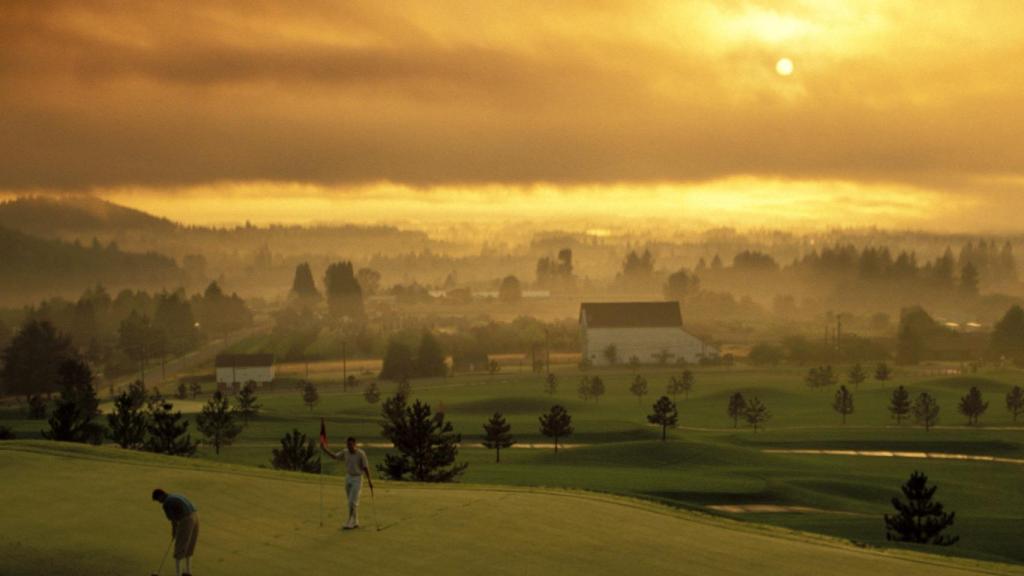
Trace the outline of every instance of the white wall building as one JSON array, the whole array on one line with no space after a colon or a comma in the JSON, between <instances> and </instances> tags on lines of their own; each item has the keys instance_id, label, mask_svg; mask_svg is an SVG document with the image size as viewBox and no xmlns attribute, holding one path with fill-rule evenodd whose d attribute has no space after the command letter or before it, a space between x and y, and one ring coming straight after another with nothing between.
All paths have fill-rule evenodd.
<instances>
[{"instance_id":1,"label":"white wall building","mask_svg":"<svg viewBox=\"0 0 1024 576\"><path fill-rule=\"evenodd\" d=\"M237 383L244 385L249 382L255 382L259 385L271 382L275 375L273 354L221 354L216 357L215 365L216 369L216 379L219 384L229 384Z\"/></svg>"},{"instance_id":2,"label":"white wall building","mask_svg":"<svg viewBox=\"0 0 1024 576\"><path fill-rule=\"evenodd\" d=\"M717 350L683 330L682 318L678 301L661 302L582 303L580 308L579 321L583 357L596 366L605 366L611 364L605 351L614 345L617 363L626 364L634 356L645 364L665 363L674 364L684 360L689 363L696 363L702 355L717 355Z\"/></svg>"}]
</instances>

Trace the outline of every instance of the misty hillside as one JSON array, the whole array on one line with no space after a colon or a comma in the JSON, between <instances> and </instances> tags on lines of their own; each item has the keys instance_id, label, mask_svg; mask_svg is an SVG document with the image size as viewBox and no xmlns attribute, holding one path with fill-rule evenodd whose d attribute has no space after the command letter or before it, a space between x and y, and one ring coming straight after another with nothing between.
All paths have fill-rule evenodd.
<instances>
[{"instance_id":1,"label":"misty hillside","mask_svg":"<svg viewBox=\"0 0 1024 576\"><path fill-rule=\"evenodd\" d=\"M105 245L95 242L88 246L56 240L38 238L13 230L0 227L0 304L17 304L41 295L77 294L84 288L99 283L115 288L123 286L157 288L179 286L184 275L172 259L155 253L144 254L125 252L111 244Z\"/></svg>"},{"instance_id":2,"label":"misty hillside","mask_svg":"<svg viewBox=\"0 0 1024 576\"><path fill-rule=\"evenodd\" d=\"M178 226L166 219L153 216L144 212L125 207L86 195L53 198L38 196L27 196L0 203L0 226L36 236L51 238L79 239L106 238L112 231L161 234L171 232Z\"/></svg>"}]
</instances>

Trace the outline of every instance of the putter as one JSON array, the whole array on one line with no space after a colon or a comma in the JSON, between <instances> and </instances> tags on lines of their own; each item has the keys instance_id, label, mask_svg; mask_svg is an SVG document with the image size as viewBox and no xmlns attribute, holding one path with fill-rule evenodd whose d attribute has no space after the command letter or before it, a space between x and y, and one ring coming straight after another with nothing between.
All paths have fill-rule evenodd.
<instances>
[{"instance_id":1,"label":"putter","mask_svg":"<svg viewBox=\"0 0 1024 576\"><path fill-rule=\"evenodd\" d=\"M174 541L173 537L172 537L164 554L160 564L157 572L151 574L151 576L159 576L165 563L168 554Z\"/></svg>"}]
</instances>

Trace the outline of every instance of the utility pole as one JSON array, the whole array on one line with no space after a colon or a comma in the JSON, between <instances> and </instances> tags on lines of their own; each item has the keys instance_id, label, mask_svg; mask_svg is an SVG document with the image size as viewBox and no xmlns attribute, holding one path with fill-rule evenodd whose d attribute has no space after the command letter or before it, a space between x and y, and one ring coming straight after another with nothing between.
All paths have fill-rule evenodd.
<instances>
[{"instance_id":1,"label":"utility pole","mask_svg":"<svg viewBox=\"0 0 1024 576\"><path fill-rule=\"evenodd\" d=\"M344 340L342 343L342 359L343 381L343 388L347 388L347 344Z\"/></svg>"},{"instance_id":2,"label":"utility pole","mask_svg":"<svg viewBox=\"0 0 1024 576\"><path fill-rule=\"evenodd\" d=\"M837 322L836 329L836 347L837 355L841 361L841 356L842 350L841 345L842 325L841 314L838 314L836 322Z\"/></svg>"},{"instance_id":3,"label":"utility pole","mask_svg":"<svg viewBox=\"0 0 1024 576\"><path fill-rule=\"evenodd\" d=\"M550 344L549 329L545 326L545 337L546 353L545 358L546 370L546 374L550 374Z\"/></svg>"}]
</instances>

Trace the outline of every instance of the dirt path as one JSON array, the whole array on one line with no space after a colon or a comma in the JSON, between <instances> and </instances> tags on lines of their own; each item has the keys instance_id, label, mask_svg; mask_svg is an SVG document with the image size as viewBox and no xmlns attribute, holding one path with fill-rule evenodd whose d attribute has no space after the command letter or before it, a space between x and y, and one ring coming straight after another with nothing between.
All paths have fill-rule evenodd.
<instances>
[{"instance_id":1,"label":"dirt path","mask_svg":"<svg viewBox=\"0 0 1024 576\"><path fill-rule=\"evenodd\" d=\"M851 456L876 457L949 460L964 461L974 461L991 462L1024 465L1024 459L1009 458L983 455L974 455L933 452L845 450L795 449L763 449L762 453L812 455Z\"/></svg>"}]
</instances>

